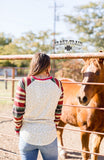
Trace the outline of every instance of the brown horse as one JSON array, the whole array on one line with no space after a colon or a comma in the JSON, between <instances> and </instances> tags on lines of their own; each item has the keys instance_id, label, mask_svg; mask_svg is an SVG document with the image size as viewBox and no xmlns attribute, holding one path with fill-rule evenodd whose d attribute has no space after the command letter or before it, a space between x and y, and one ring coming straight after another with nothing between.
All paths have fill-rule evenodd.
<instances>
[{"instance_id":1,"label":"brown horse","mask_svg":"<svg viewBox=\"0 0 104 160\"><path fill-rule=\"evenodd\" d=\"M64 79L60 81L62 81L64 90L64 105L76 105L74 106L80 105L84 105L86 108L71 107L67 106L63 106L62 114L61 119L59 123L59 126L63 127L67 124L69 124L80 127L81 130L89 131L104 132L104 112L103 110L93 109L95 108L90 109L89 107L93 107L104 108L104 101L103 103L104 97L104 86L102 85L87 85L83 84L81 85L64 83L67 82L73 82L72 80L68 79ZM85 83L88 82L104 83L104 69L103 60L101 59L87 59L83 68L82 69L83 77L83 81L81 81ZM85 151L89 151L89 139L90 133L82 132L81 132L81 136L82 150ZM101 141L103 137L102 135L96 134L92 148L92 152L95 153L99 153L99 149ZM63 142L62 138L63 130L61 129L57 129L58 139L59 146L63 146ZM89 154L84 152L82 154L82 159L84 160L88 160L89 156ZM97 160L97 156L93 154L92 153L91 158L93 160ZM59 149L59 154L63 152L64 155L66 153L63 149ZM89 106L88 108L86 107Z\"/></svg>"}]
</instances>

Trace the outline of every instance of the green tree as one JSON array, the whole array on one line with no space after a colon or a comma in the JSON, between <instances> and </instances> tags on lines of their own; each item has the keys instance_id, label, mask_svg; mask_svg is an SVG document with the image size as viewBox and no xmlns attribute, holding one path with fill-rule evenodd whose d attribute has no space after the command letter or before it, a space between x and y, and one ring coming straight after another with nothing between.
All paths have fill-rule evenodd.
<instances>
[{"instance_id":1,"label":"green tree","mask_svg":"<svg viewBox=\"0 0 104 160\"><path fill-rule=\"evenodd\" d=\"M22 47L19 46L14 43L14 37L6 34L4 33L0 33L0 55L11 55L22 54L23 52L23 51ZM22 62L18 61L13 62L15 61L4 60L6 61L0 61L0 66L20 66Z\"/></svg>"},{"instance_id":2,"label":"green tree","mask_svg":"<svg viewBox=\"0 0 104 160\"><path fill-rule=\"evenodd\" d=\"M22 48L18 46L14 43L13 37L5 34L6 33L0 33L0 54L4 55L17 54L21 54L22 52Z\"/></svg>"},{"instance_id":3,"label":"green tree","mask_svg":"<svg viewBox=\"0 0 104 160\"><path fill-rule=\"evenodd\" d=\"M10 38L6 35L3 33L0 34L0 43L1 41L0 50L0 54L5 55L27 54L33 54L37 52L43 52L50 53L52 49L51 44L50 46L51 42L51 33L48 29L47 31L40 31L40 32L36 34L32 32L28 32L23 34L20 38L16 39L14 38ZM12 63L16 63L14 64L19 67L22 66L28 66L29 64L29 60L28 62L22 61L9 62L7 61L1 61L0 64L2 66L7 66L8 63L9 67L11 65L15 65Z\"/></svg>"},{"instance_id":4,"label":"green tree","mask_svg":"<svg viewBox=\"0 0 104 160\"><path fill-rule=\"evenodd\" d=\"M93 47L94 47L94 50L99 50L97 49L103 48L104 40L104 26L103 28L104 22L104 2L102 1L101 1L94 3L95 2L90 2L89 4L81 6L76 8L76 12L77 14L76 16L70 15L65 15L65 21L71 24L72 24L73 28L71 30L79 35L79 39L83 42L89 44Z\"/></svg>"},{"instance_id":5,"label":"green tree","mask_svg":"<svg viewBox=\"0 0 104 160\"><path fill-rule=\"evenodd\" d=\"M11 55L22 54L23 52L22 48L18 46L12 42L7 45L1 46L0 49L0 54L5 55Z\"/></svg>"},{"instance_id":6,"label":"green tree","mask_svg":"<svg viewBox=\"0 0 104 160\"><path fill-rule=\"evenodd\" d=\"M2 33L4 32L0 33L0 47L3 46L7 45L12 42L12 38L4 33Z\"/></svg>"},{"instance_id":7,"label":"green tree","mask_svg":"<svg viewBox=\"0 0 104 160\"><path fill-rule=\"evenodd\" d=\"M51 40L50 35L51 37L51 33L48 29L48 31L41 31L37 34L36 34L32 32L28 32L26 33L18 39L15 40L15 44L20 47L22 47L23 51L23 54L33 54L37 52L50 52L50 51L52 48L50 44L51 44Z\"/></svg>"}]
</instances>

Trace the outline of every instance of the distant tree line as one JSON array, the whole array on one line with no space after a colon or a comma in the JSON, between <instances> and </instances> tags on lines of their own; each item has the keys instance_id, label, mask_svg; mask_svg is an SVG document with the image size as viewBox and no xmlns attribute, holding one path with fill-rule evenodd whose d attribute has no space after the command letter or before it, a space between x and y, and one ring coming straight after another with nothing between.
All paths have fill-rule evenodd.
<instances>
[{"instance_id":1,"label":"distant tree line","mask_svg":"<svg viewBox=\"0 0 104 160\"><path fill-rule=\"evenodd\" d=\"M14 55L19 54L17 55L30 54L35 54L37 52L44 52L48 53L52 52L52 33L48 30L46 31L41 31L37 34L33 33L34 32L29 32L25 33L19 38L17 39L11 36L9 36L4 33L0 33L0 55ZM15 63L12 61L1 61L0 64L0 66L16 66L21 67L28 66L28 61L15 61Z\"/></svg>"}]
</instances>

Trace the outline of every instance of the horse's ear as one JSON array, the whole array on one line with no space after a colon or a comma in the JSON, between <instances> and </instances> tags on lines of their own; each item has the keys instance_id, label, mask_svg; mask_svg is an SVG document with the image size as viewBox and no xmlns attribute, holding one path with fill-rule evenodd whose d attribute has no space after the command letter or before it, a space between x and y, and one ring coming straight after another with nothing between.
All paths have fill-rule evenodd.
<instances>
[{"instance_id":1,"label":"horse's ear","mask_svg":"<svg viewBox=\"0 0 104 160\"><path fill-rule=\"evenodd\" d=\"M83 60L86 62L89 58L84 58Z\"/></svg>"}]
</instances>

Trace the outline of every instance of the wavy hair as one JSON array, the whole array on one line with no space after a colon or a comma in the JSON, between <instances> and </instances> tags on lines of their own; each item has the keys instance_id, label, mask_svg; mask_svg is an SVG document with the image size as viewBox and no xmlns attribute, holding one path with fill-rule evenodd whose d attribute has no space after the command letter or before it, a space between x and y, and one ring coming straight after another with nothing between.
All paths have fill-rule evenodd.
<instances>
[{"instance_id":1,"label":"wavy hair","mask_svg":"<svg viewBox=\"0 0 104 160\"><path fill-rule=\"evenodd\" d=\"M38 53L34 54L34 55L32 59L30 64L30 68L28 76L34 76L39 74L46 70L47 72L47 70L50 65L50 58L47 54L43 53Z\"/></svg>"}]
</instances>

